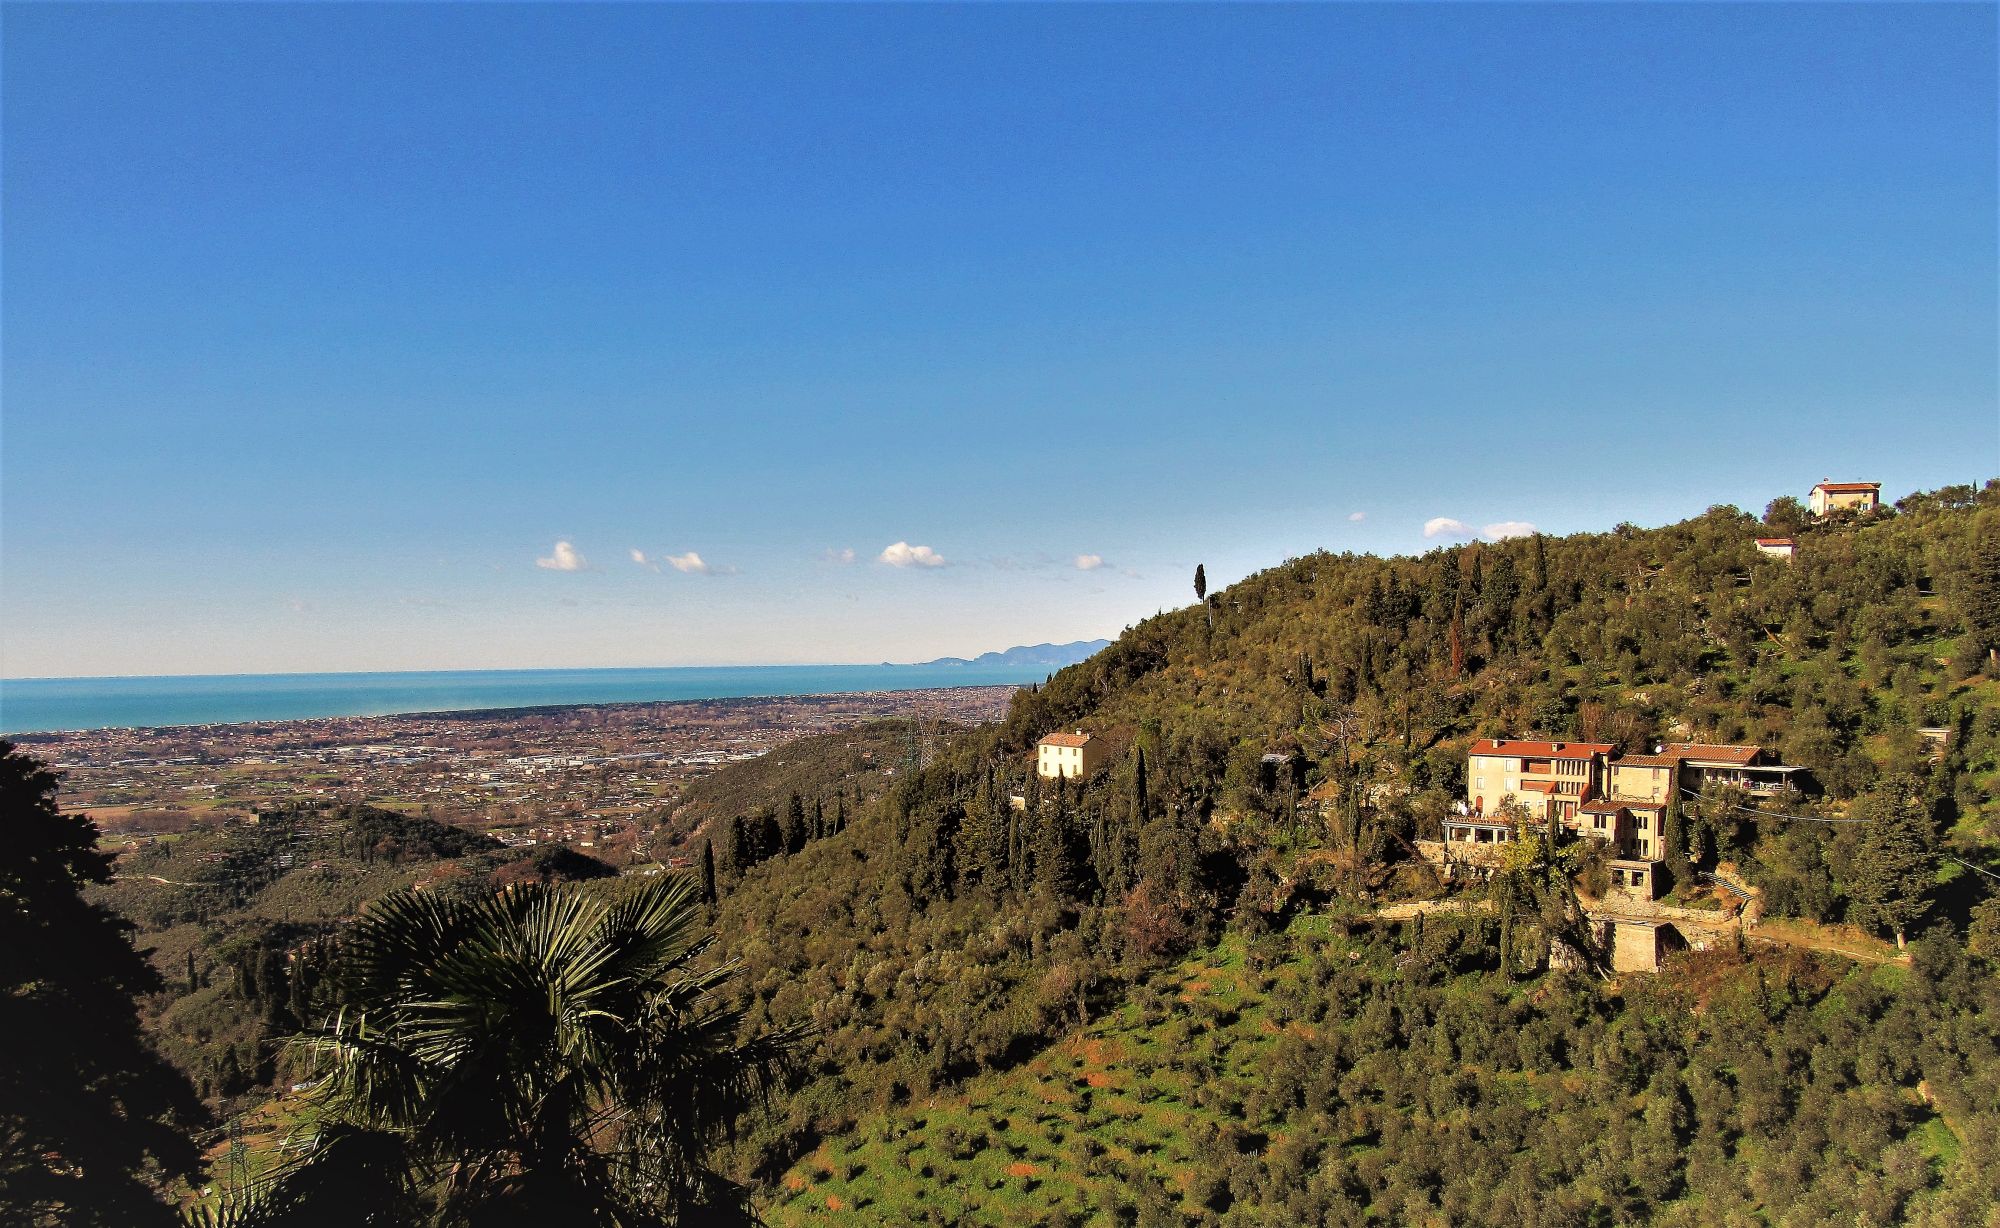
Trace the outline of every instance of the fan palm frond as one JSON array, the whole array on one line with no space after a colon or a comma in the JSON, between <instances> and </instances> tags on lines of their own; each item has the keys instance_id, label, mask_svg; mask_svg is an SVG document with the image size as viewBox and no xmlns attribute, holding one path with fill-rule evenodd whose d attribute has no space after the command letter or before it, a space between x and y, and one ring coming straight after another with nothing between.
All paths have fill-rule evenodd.
<instances>
[{"instance_id":1,"label":"fan palm frond","mask_svg":"<svg viewBox=\"0 0 2000 1228\"><path fill-rule=\"evenodd\" d=\"M289 1212L329 1197L316 1183L355 1164L393 1167L399 1190L422 1191L438 1215L471 1223L544 1205L561 1207L564 1222L671 1223L684 1208L740 1205L742 1191L705 1167L704 1158L740 1114L763 1098L782 1075L801 1033L787 1030L744 1039L742 1014L719 997L737 966L704 961L713 937L705 932L698 885L683 875L648 882L608 907L574 889L528 884L473 901L400 892L370 909L343 945L336 976L350 1006L296 1044L325 1076L310 1094L314 1120L302 1136L299 1162L243 1205L244 1224L303 1223Z\"/></svg>"}]
</instances>

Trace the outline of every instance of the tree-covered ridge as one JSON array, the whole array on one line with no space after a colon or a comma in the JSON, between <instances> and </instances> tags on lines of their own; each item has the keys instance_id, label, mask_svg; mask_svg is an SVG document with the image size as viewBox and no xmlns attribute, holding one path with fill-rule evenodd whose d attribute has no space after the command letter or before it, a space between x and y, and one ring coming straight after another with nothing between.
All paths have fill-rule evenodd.
<instances>
[{"instance_id":1,"label":"tree-covered ridge","mask_svg":"<svg viewBox=\"0 0 2000 1228\"><path fill-rule=\"evenodd\" d=\"M901 770L918 733L910 720L877 720L844 731L806 737L693 782L673 808L667 823L675 833L687 833L734 818L780 814L794 796L821 799L829 806L836 795L851 797L856 803L876 798L893 779L884 770Z\"/></svg>"},{"instance_id":2,"label":"tree-covered ridge","mask_svg":"<svg viewBox=\"0 0 2000 1228\"><path fill-rule=\"evenodd\" d=\"M322 984L332 936L371 901L412 886L474 897L512 882L577 880L613 874L606 864L559 846L513 851L480 833L379 807L323 803L271 808L251 823L160 838L119 858L117 879L90 886L88 896L135 923L158 979L140 1003L155 1047L190 1079L211 1106L234 1110L283 1086L298 1072L284 1060L281 1039L310 1024L327 1002Z\"/></svg>"},{"instance_id":3,"label":"tree-covered ridge","mask_svg":"<svg viewBox=\"0 0 2000 1228\"><path fill-rule=\"evenodd\" d=\"M954 1224L1655 1224L1858 1223L1978 1224L1994 1203L1989 1176L2000 1152L2000 1064L1992 1060L2000 1018L2000 982L1951 940L1920 943L1908 969L1718 951L1694 957L1674 977L1634 979L1614 995L1573 974L1516 983L1498 974L1496 920L1436 915L1390 927L1303 917L1281 934L1236 937L1142 981L1118 1010L1015 1069L972 1080L940 1095L864 1115L853 1129L823 1141L777 1183L768 1216L775 1226L818 1222L834 1207L867 1222Z\"/></svg>"},{"instance_id":4,"label":"tree-covered ridge","mask_svg":"<svg viewBox=\"0 0 2000 1228\"><path fill-rule=\"evenodd\" d=\"M823 1180L801 1156L839 1155L838 1199L895 1187L867 1167L891 1159L853 1139L1027 1067L1058 1037L1113 1027L1135 1048L1213 1050L1186 1080L1262 1077L1292 1033L1328 1041L1308 1062L1340 1076L1309 1108L1232 1098L1196 1104L1162 1155L1226 1161L1227 1174L1196 1188L1154 1157L1083 1156L1086 1180L1043 1182L1034 1220L1073 1213L1124 1220L1565 1221L1592 1197L1630 1221L1805 1222L1840 1198L1880 1216L1948 1223L1966 1204L1960 1154L1990 1168L1999 1062L1985 996L2000 956L2000 907L1983 872L2000 873L2000 487L1912 497L1891 514L1809 523L1782 500L1761 521L1725 508L1668 528L1451 547L1413 558L1300 558L1134 627L1100 655L1018 695L1006 721L927 744L908 726L813 738L713 777L690 885L738 972L712 986L740 1036L808 1030L798 1074L720 1164L733 1181ZM388 811L307 806L137 849L85 894L137 920L159 974L141 1002L163 1049L211 1101L241 1104L313 1073L281 1044L351 1005L338 972L344 926L371 901L412 886L447 910L499 899L511 885L602 875L590 859L499 849L483 837ZM1414 852L1462 794L1465 747L1488 734L1600 740L1634 750L1659 740L1753 742L1813 771L1813 796L1684 798L1668 838L1677 871L1725 869L1757 887L1764 913L1915 937L1912 956L1879 973L1798 958L1703 956L1648 984L1599 987L1578 893L1593 871L1583 845L1524 838L1489 887L1444 884ZM1233 965L1247 957L1266 1008L1177 1028L1170 968ZM1081 782L1035 776L1035 739L1072 726L1103 740L1106 767ZM1596 1078L1580 1056L1635 1028L1655 1063L1639 1086ZM1386 901L1448 893L1474 916L1421 929L1368 922ZM1055 1163L1108 1121L1051 1132L985 1127ZM1720 1117L1699 1109L1695 1072L1715 1063L1732 1093ZM1470 1178L1442 1175L1419 1143L1444 1131ZM1389 1026L1393 1064L1330 1037ZM1801 542L1791 562L1758 554L1750 539L1783 529ZM962 1218L1007 1218L1006 1192L991 1184ZM619 900L641 879L576 887L574 899ZM1153 1196L1085 1200L1113 1174ZM1658 1168L1660 1115L1678 1144L1678 1173ZM1777 1109L1739 1112L1753 1086L1787 1098ZM1355 975L1321 975L1337 937ZM1318 1138L1314 1177L1284 1147ZM1764 1021L1756 1013L1776 985L1792 1004ZM1607 1155L1576 1121L1632 1146ZM1920 990L1932 997L1916 1017L1895 1004ZM1908 1058L1854 1064L1863 1046Z\"/></svg>"},{"instance_id":5,"label":"tree-covered ridge","mask_svg":"<svg viewBox=\"0 0 2000 1228\"><path fill-rule=\"evenodd\" d=\"M724 887L720 923L749 967L753 1017L817 1025L816 1073L751 1142L744 1160L770 1174L869 1106L920 1100L983 1070L1008 1067L1120 1001L1130 983L1233 927L1252 934L1285 927L1304 908L1439 887L1409 851L1463 793L1464 749L1478 735L1596 738L1634 750L1667 738L1760 744L1813 771L1824 796L1786 799L1782 813L1822 819L1896 814L1896 824L1792 822L1730 800L1689 813L1681 849L1752 880L1774 912L1915 931L1950 925L1989 955L2000 943L2000 913L1975 874L1944 855L1993 869L2000 689L1984 670L1995 629L1981 612L2000 535L2000 487L1915 496L1883 515L1804 524L1782 499L1761 520L1726 507L1666 528L1456 546L1409 559L1318 555L1292 561L1131 629L1103 653L1020 695L1004 724L955 739L935 763L856 815L846 831L758 865ZM1029 753L1040 734L1081 725L1108 742L1110 767L1080 785L1036 780ZM1521 893L1528 967L1546 956L1551 893ZM1790 562L1758 554L1752 539L1784 529L1800 541ZM1947 731L1938 756L1919 729Z\"/></svg>"}]
</instances>

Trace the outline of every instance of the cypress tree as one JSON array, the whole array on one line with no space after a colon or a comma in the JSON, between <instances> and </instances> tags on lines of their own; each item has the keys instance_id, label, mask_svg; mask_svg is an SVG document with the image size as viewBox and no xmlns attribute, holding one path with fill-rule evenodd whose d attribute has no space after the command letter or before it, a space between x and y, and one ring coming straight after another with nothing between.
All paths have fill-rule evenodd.
<instances>
[{"instance_id":1,"label":"cypress tree","mask_svg":"<svg viewBox=\"0 0 2000 1228\"><path fill-rule=\"evenodd\" d=\"M1929 822L1914 780L1900 776L1884 782L1857 802L1855 810L1868 820L1851 890L1859 920L1864 924L1890 930L1900 950L1906 946L1907 930L1927 912L1932 876Z\"/></svg>"},{"instance_id":2,"label":"cypress tree","mask_svg":"<svg viewBox=\"0 0 2000 1228\"><path fill-rule=\"evenodd\" d=\"M1083 883L1076 848L1076 837L1069 812L1063 807L1059 806L1037 820L1033 853L1035 883L1055 900L1069 902L1078 898Z\"/></svg>"},{"instance_id":3,"label":"cypress tree","mask_svg":"<svg viewBox=\"0 0 2000 1228\"><path fill-rule=\"evenodd\" d=\"M728 821L724 849L730 873L739 877L748 870L753 861L748 830L744 819L740 815L731 817Z\"/></svg>"},{"instance_id":4,"label":"cypress tree","mask_svg":"<svg viewBox=\"0 0 2000 1228\"><path fill-rule=\"evenodd\" d=\"M989 791L990 811L984 834L986 841L984 856L990 886L997 892L1006 887L1010 870L1011 819L1013 812L1010 800L1003 796L1001 790L997 788Z\"/></svg>"},{"instance_id":5,"label":"cypress tree","mask_svg":"<svg viewBox=\"0 0 2000 1228\"><path fill-rule=\"evenodd\" d=\"M1010 811L1007 835L1008 850L1007 859L1009 885L1018 890L1023 885L1024 861L1022 822L1023 811Z\"/></svg>"},{"instance_id":6,"label":"cypress tree","mask_svg":"<svg viewBox=\"0 0 2000 1228\"><path fill-rule=\"evenodd\" d=\"M1148 785L1146 764L1143 746L1135 748L1135 764L1132 797L1132 819L1135 827L1143 823L1148 810Z\"/></svg>"},{"instance_id":7,"label":"cypress tree","mask_svg":"<svg viewBox=\"0 0 2000 1228\"><path fill-rule=\"evenodd\" d=\"M795 792L790 795L782 818L778 823L777 841L780 851L790 855L803 849L807 836L803 803L799 794Z\"/></svg>"},{"instance_id":8,"label":"cypress tree","mask_svg":"<svg viewBox=\"0 0 2000 1228\"><path fill-rule=\"evenodd\" d=\"M719 901L716 886L716 870L715 859L711 840L705 840L703 844L701 877L702 881L702 899L705 904L713 906Z\"/></svg>"}]
</instances>

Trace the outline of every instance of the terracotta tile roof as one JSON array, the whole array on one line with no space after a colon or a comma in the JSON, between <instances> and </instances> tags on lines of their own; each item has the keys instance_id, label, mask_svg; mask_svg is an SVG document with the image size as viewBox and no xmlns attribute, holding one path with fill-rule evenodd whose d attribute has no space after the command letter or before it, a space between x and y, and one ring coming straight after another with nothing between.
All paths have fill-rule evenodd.
<instances>
[{"instance_id":1,"label":"terracotta tile roof","mask_svg":"<svg viewBox=\"0 0 2000 1228\"><path fill-rule=\"evenodd\" d=\"M1879 491L1881 483L1877 482L1821 482L1813 488L1831 493L1853 493L1873 491Z\"/></svg>"},{"instance_id":2,"label":"terracotta tile roof","mask_svg":"<svg viewBox=\"0 0 2000 1228\"><path fill-rule=\"evenodd\" d=\"M1584 813L1593 813L1614 814L1625 808L1623 803L1613 800L1595 800L1583 804L1579 809Z\"/></svg>"},{"instance_id":3,"label":"terracotta tile roof","mask_svg":"<svg viewBox=\"0 0 2000 1228\"><path fill-rule=\"evenodd\" d=\"M1762 753L1759 746L1738 746L1699 744L1668 744L1663 753L1684 761L1717 762L1743 766L1751 765Z\"/></svg>"},{"instance_id":4,"label":"terracotta tile roof","mask_svg":"<svg viewBox=\"0 0 2000 1228\"><path fill-rule=\"evenodd\" d=\"M1556 742L1492 739L1481 739L1473 744L1469 754L1483 756L1510 756L1538 758L1584 759L1599 754L1608 754L1614 749L1613 745L1581 742Z\"/></svg>"},{"instance_id":5,"label":"terracotta tile roof","mask_svg":"<svg viewBox=\"0 0 2000 1228\"><path fill-rule=\"evenodd\" d=\"M1059 731L1047 735L1040 739L1038 745L1043 745L1068 748L1080 748L1089 742L1092 735L1079 731L1073 733Z\"/></svg>"},{"instance_id":6,"label":"terracotta tile roof","mask_svg":"<svg viewBox=\"0 0 2000 1228\"><path fill-rule=\"evenodd\" d=\"M1679 761L1678 757L1670 755L1631 754L1622 756L1612 761L1613 767L1638 767L1653 768L1672 767Z\"/></svg>"},{"instance_id":7,"label":"terracotta tile roof","mask_svg":"<svg viewBox=\"0 0 2000 1228\"><path fill-rule=\"evenodd\" d=\"M1789 537L1765 538L1755 538L1755 543L1760 546L1791 546L1795 544L1793 539Z\"/></svg>"}]
</instances>

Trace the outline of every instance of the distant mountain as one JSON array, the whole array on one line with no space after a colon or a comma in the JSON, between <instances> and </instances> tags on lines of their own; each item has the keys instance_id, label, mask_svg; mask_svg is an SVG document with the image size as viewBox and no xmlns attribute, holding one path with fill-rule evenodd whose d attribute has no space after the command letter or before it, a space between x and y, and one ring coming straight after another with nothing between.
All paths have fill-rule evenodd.
<instances>
[{"instance_id":1,"label":"distant mountain","mask_svg":"<svg viewBox=\"0 0 2000 1228\"><path fill-rule=\"evenodd\" d=\"M1029 646L1016 646L1003 651L987 652L972 660L952 657L941 658L918 664L930 666L971 665L1043 665L1057 668L1082 661L1109 645L1110 640L1096 639L1062 644L1045 643Z\"/></svg>"}]
</instances>

